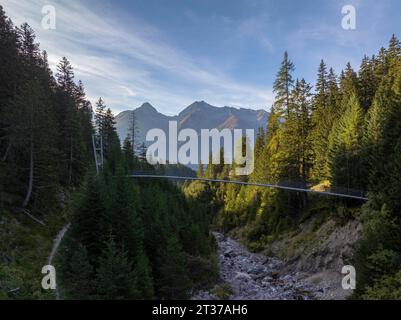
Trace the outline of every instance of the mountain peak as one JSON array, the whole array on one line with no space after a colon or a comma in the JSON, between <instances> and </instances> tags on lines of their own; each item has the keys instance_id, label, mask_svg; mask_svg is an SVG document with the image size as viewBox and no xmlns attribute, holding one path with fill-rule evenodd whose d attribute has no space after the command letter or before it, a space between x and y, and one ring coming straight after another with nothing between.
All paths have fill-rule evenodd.
<instances>
[{"instance_id":1,"label":"mountain peak","mask_svg":"<svg viewBox=\"0 0 401 320\"><path fill-rule=\"evenodd\" d=\"M203 101L196 101L191 104L182 111L181 112L179 115L180 116L186 115L194 112L206 110L205 109L215 108L213 106L202 100Z\"/></svg>"},{"instance_id":2,"label":"mountain peak","mask_svg":"<svg viewBox=\"0 0 401 320\"><path fill-rule=\"evenodd\" d=\"M212 106L203 100L201 101L196 101L189 106Z\"/></svg>"},{"instance_id":3,"label":"mountain peak","mask_svg":"<svg viewBox=\"0 0 401 320\"><path fill-rule=\"evenodd\" d=\"M157 110L148 102L146 102L142 104L137 110L141 110L149 112L157 112Z\"/></svg>"}]
</instances>

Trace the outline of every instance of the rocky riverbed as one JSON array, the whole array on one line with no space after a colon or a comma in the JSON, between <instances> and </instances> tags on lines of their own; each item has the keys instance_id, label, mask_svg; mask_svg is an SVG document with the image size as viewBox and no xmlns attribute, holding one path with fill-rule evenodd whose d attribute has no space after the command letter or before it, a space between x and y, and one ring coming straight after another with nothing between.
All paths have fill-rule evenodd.
<instances>
[{"instance_id":1,"label":"rocky riverbed","mask_svg":"<svg viewBox=\"0 0 401 320\"><path fill-rule=\"evenodd\" d=\"M316 295L317 289L302 281L303 276L299 273L289 273L284 271L285 267L283 263L277 259L250 252L242 245L236 241L219 233L214 233L218 246L218 251L221 283L209 291L198 291L193 297L193 299L206 300L228 299L237 300L306 300L318 298ZM222 291L224 291L224 295L222 297Z\"/></svg>"}]
</instances>

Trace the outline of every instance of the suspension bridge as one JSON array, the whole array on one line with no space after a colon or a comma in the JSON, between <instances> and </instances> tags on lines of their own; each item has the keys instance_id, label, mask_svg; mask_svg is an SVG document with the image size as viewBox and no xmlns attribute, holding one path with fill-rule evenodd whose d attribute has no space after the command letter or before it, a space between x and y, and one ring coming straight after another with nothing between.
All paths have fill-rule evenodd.
<instances>
[{"instance_id":1,"label":"suspension bridge","mask_svg":"<svg viewBox=\"0 0 401 320\"><path fill-rule=\"evenodd\" d=\"M128 175L127 177L141 179L141 178L150 179L164 179L171 180L194 181L201 181L211 183L220 183L241 185L250 186L271 188L291 191L296 192L301 192L336 197L354 199L358 200L367 201L368 199L362 192L358 191L352 191L361 194L359 195L329 191L320 191L308 188L304 188L294 187L276 184L271 184L239 181L231 180L214 179L194 177L174 176L165 175L147 174L141 174L143 173L135 174Z\"/></svg>"},{"instance_id":2,"label":"suspension bridge","mask_svg":"<svg viewBox=\"0 0 401 320\"><path fill-rule=\"evenodd\" d=\"M200 177L180 176L165 175L146 173L133 173L127 176L136 179L163 179L170 180L193 181L201 181L211 183L217 183L232 184L250 186L270 188L295 192L300 192L342 198L353 199L363 201L367 201L368 199L363 191L337 188L326 191L321 191L306 187L304 182L302 187L298 187L293 184L286 185L282 184L274 184L251 182L231 180L216 179L204 178ZM98 175L103 165L103 142L101 136L97 135L93 135L93 147L96 168Z\"/></svg>"}]
</instances>

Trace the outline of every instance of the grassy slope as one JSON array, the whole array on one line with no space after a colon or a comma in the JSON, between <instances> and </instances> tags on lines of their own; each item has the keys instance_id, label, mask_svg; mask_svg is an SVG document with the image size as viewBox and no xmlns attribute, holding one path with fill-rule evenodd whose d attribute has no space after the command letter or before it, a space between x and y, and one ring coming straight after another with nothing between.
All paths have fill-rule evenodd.
<instances>
[{"instance_id":1,"label":"grassy slope","mask_svg":"<svg viewBox=\"0 0 401 320\"><path fill-rule=\"evenodd\" d=\"M2 212L0 215L0 299L50 299L54 296L51 291L46 291L42 289L41 282L44 275L41 274L42 267L47 264L47 259L52 247L53 239L65 221L65 215L61 212L56 212L47 218L46 226L42 226L22 213ZM18 289L13 292L9 290Z\"/></svg>"}]
</instances>

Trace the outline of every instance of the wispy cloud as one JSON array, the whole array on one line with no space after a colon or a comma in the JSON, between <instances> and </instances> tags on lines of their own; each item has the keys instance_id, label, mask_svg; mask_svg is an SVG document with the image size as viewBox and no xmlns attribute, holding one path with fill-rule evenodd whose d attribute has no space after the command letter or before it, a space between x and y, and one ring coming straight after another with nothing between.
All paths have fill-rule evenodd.
<instances>
[{"instance_id":1,"label":"wispy cloud","mask_svg":"<svg viewBox=\"0 0 401 320\"><path fill-rule=\"evenodd\" d=\"M129 97L133 97L137 96L137 93L135 92L131 89L125 86L121 85L120 88L125 91L125 94Z\"/></svg>"},{"instance_id":2,"label":"wispy cloud","mask_svg":"<svg viewBox=\"0 0 401 320\"><path fill-rule=\"evenodd\" d=\"M356 69L363 55L376 53L380 46L385 45L392 33L400 29L400 23L397 15L400 5L398 0L349 0L331 1L309 0L301 3L290 0L246 0L231 1L228 6L225 1L171 1L159 5L158 1L107 0L100 2L93 0L7 0L3 6L16 24L27 22L36 30L43 49L48 51L50 62L53 70L62 56L67 56L75 67L76 76L84 82L89 98L96 99L101 95L115 112L138 106L147 100L165 113L174 114L195 100L204 100L219 106L228 105L261 108L270 106L272 102L271 88L284 51L288 51L297 68L294 75L314 83L319 62L322 58L339 72L349 60ZM341 9L344 4L356 5L357 11L357 30L349 31L341 29ZM46 4L53 4L57 12L57 30L45 30L41 29L42 7Z\"/></svg>"},{"instance_id":3,"label":"wispy cloud","mask_svg":"<svg viewBox=\"0 0 401 320\"><path fill-rule=\"evenodd\" d=\"M164 112L175 113L195 99L202 99L218 105L239 105L259 107L271 105L271 89L252 86L231 78L216 66L205 66L181 50L163 40L163 33L154 27L134 18L128 31L119 21L98 15L95 10L87 7L77 1L54 1L57 13L57 30L43 30L40 25L42 5L49 4L49 1L9 0L4 6L8 15L17 23L27 22L36 30L43 49L49 52L49 61L53 69L62 56L67 56L74 65L77 77L83 79L89 97L102 96L116 112L127 108L131 108L145 101L151 101ZM242 33L249 32L251 26L244 25ZM261 40L267 48L272 45L266 40Z\"/></svg>"}]
</instances>

